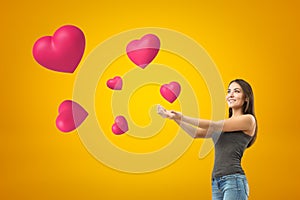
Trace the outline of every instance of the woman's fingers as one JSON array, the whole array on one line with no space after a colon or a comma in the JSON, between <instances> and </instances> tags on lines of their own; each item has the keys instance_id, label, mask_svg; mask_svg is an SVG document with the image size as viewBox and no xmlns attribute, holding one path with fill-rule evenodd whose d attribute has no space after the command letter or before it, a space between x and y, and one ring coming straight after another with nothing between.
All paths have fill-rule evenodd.
<instances>
[{"instance_id":1,"label":"woman's fingers","mask_svg":"<svg viewBox=\"0 0 300 200\"><path fill-rule=\"evenodd\" d=\"M163 107L160 105L158 105L157 109L157 113L161 115L164 118L175 119L179 119L181 118L181 114L173 110L167 110Z\"/></svg>"}]
</instances>

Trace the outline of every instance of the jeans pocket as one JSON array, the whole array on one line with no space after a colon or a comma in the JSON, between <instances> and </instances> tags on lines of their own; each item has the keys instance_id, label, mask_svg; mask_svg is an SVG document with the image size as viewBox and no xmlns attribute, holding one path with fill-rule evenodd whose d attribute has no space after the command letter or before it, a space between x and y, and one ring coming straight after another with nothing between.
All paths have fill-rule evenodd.
<instances>
[{"instance_id":1,"label":"jeans pocket","mask_svg":"<svg viewBox=\"0 0 300 200\"><path fill-rule=\"evenodd\" d=\"M247 195L248 198L249 196L249 191L250 193L249 188L248 181L245 179L243 179L243 183L246 195Z\"/></svg>"}]
</instances>

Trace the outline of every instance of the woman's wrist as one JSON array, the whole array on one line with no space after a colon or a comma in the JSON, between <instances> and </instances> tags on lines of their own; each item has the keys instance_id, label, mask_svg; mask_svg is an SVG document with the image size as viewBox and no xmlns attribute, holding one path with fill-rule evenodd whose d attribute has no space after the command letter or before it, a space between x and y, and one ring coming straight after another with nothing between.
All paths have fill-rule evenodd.
<instances>
[{"instance_id":1,"label":"woman's wrist","mask_svg":"<svg viewBox=\"0 0 300 200\"><path fill-rule=\"evenodd\" d=\"M181 114L182 115L178 116L179 117L174 119L174 120L180 123L181 122L183 121L183 115Z\"/></svg>"},{"instance_id":2,"label":"woman's wrist","mask_svg":"<svg viewBox=\"0 0 300 200\"><path fill-rule=\"evenodd\" d=\"M184 121L184 116L185 115L181 114L180 119L180 121Z\"/></svg>"}]
</instances>

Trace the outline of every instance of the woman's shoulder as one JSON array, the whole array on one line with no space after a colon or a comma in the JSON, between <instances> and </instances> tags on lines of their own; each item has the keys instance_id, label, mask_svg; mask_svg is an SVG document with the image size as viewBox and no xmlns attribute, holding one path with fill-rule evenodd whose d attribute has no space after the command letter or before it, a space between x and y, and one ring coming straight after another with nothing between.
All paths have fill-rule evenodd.
<instances>
[{"instance_id":1,"label":"woman's shoulder","mask_svg":"<svg viewBox=\"0 0 300 200\"><path fill-rule=\"evenodd\" d=\"M250 114L243 114L242 116L246 119L244 120L249 120L253 123L256 123L256 119L254 115Z\"/></svg>"},{"instance_id":2,"label":"woman's shoulder","mask_svg":"<svg viewBox=\"0 0 300 200\"><path fill-rule=\"evenodd\" d=\"M255 131L256 123L256 119L254 115L250 114L244 114L243 116L245 117L245 121L246 119L250 125L251 128L248 130L244 130L243 132L248 135L252 137L254 135Z\"/></svg>"}]
</instances>

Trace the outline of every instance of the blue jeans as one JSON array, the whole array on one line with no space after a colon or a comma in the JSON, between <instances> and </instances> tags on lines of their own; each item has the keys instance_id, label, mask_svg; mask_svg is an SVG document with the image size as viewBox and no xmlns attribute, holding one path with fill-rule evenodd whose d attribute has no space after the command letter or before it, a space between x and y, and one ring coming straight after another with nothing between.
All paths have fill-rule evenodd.
<instances>
[{"instance_id":1,"label":"blue jeans","mask_svg":"<svg viewBox=\"0 0 300 200\"><path fill-rule=\"evenodd\" d=\"M213 178L212 181L212 199L215 200L247 200L249 196L249 188L247 180L245 175L239 174L231 174L233 175L228 175L217 178Z\"/></svg>"}]
</instances>

